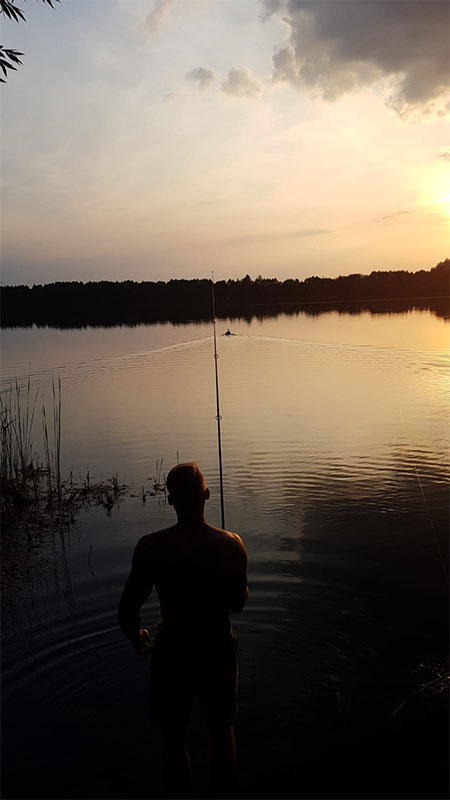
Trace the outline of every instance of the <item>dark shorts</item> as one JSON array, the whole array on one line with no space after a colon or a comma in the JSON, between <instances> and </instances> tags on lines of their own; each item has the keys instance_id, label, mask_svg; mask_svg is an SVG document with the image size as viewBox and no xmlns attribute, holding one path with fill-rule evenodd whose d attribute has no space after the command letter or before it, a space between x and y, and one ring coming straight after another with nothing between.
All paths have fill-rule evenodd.
<instances>
[{"instance_id":1,"label":"dark shorts","mask_svg":"<svg viewBox=\"0 0 450 800\"><path fill-rule=\"evenodd\" d=\"M160 630L156 637L150 665L149 702L149 717L166 733L179 734L185 736L188 730L193 702L197 697L208 728L213 731L233 724L236 716L238 699L238 677L239 673L237 640L233 632L216 636L188 637L172 636Z\"/></svg>"}]
</instances>

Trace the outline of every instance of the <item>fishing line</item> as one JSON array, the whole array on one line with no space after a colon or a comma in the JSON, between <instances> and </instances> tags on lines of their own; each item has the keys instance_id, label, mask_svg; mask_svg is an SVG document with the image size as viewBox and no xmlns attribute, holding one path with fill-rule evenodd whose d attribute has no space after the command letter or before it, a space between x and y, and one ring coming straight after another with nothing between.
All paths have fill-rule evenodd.
<instances>
[{"instance_id":1,"label":"fishing line","mask_svg":"<svg viewBox=\"0 0 450 800\"><path fill-rule=\"evenodd\" d=\"M412 457L414 469L427 514L433 536L436 549L445 577L446 583L450 588L450 582L443 554L439 542L426 497L414 454L412 452ZM399 411L406 438L406 428L402 410L400 407Z\"/></svg>"},{"instance_id":2,"label":"fishing line","mask_svg":"<svg viewBox=\"0 0 450 800\"><path fill-rule=\"evenodd\" d=\"M217 347L216 324L215 292L214 287L214 272L212 271L211 285L212 293L212 307L214 350L215 372L216 404L216 411L218 446L219 472L220 489L221 517L222 528L225 528L224 500L223 491L223 475L222 456L221 433L221 421L222 417L220 413L219 385L218 372L218 358Z\"/></svg>"},{"instance_id":3,"label":"fishing line","mask_svg":"<svg viewBox=\"0 0 450 800\"><path fill-rule=\"evenodd\" d=\"M390 718L393 718L407 703L411 698L411 697L419 694L428 688L432 685L445 678L448 680L449 676L447 672L444 672L434 679L430 681L424 685L414 693L414 692L408 697L399 704L394 711L390 714Z\"/></svg>"}]
</instances>

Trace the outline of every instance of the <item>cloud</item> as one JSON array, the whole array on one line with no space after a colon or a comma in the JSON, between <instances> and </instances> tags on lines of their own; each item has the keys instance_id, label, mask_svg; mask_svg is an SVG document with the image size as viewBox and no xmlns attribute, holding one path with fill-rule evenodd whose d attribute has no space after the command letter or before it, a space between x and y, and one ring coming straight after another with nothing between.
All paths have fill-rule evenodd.
<instances>
[{"instance_id":1,"label":"cloud","mask_svg":"<svg viewBox=\"0 0 450 800\"><path fill-rule=\"evenodd\" d=\"M440 0L263 0L263 19L275 15L280 17L287 28L287 41L273 56L272 82L288 81L298 88L305 88L325 100L335 101L347 93L377 84L388 85L390 93L388 103L401 117L413 109L432 108L432 103L443 98L448 85L449 30L449 3Z\"/></svg>"},{"instance_id":2,"label":"cloud","mask_svg":"<svg viewBox=\"0 0 450 800\"><path fill-rule=\"evenodd\" d=\"M183 96L177 93L171 92L165 95L163 99L163 103L166 103L175 101L181 99Z\"/></svg>"},{"instance_id":3,"label":"cloud","mask_svg":"<svg viewBox=\"0 0 450 800\"><path fill-rule=\"evenodd\" d=\"M145 19L143 24L144 28L155 34L160 30L164 20L175 0L156 0L154 7Z\"/></svg>"},{"instance_id":4,"label":"cloud","mask_svg":"<svg viewBox=\"0 0 450 800\"><path fill-rule=\"evenodd\" d=\"M260 16L263 22L267 21L270 17L274 15L282 12L284 15L285 9L285 0L261 0L262 9Z\"/></svg>"},{"instance_id":5,"label":"cloud","mask_svg":"<svg viewBox=\"0 0 450 800\"><path fill-rule=\"evenodd\" d=\"M322 228L315 228L311 229L303 229L296 232L291 235L295 236L311 236L328 234L334 232L330 229Z\"/></svg>"},{"instance_id":6,"label":"cloud","mask_svg":"<svg viewBox=\"0 0 450 800\"><path fill-rule=\"evenodd\" d=\"M441 151L437 156L438 159L445 161L450 161L450 147L447 147L447 148Z\"/></svg>"},{"instance_id":7,"label":"cloud","mask_svg":"<svg viewBox=\"0 0 450 800\"><path fill-rule=\"evenodd\" d=\"M398 211L400 212L395 212L391 214L379 217L379 220L386 220L398 217L398 216L410 214L412 212L406 211Z\"/></svg>"},{"instance_id":8,"label":"cloud","mask_svg":"<svg viewBox=\"0 0 450 800\"><path fill-rule=\"evenodd\" d=\"M261 91L261 87L257 80L252 75L250 71L244 68L240 68L232 67L229 72L227 79L221 83L221 88L223 92L232 95L244 97L254 97Z\"/></svg>"},{"instance_id":9,"label":"cloud","mask_svg":"<svg viewBox=\"0 0 450 800\"><path fill-rule=\"evenodd\" d=\"M226 239L220 239L219 241L224 244L233 245L255 244L263 242L274 242L303 237L326 235L333 233L333 229L323 228L312 228L310 229L302 229L287 231L276 231L261 233L255 233L232 236L227 236Z\"/></svg>"},{"instance_id":10,"label":"cloud","mask_svg":"<svg viewBox=\"0 0 450 800\"><path fill-rule=\"evenodd\" d=\"M187 73L186 78L193 81L197 82L199 89L204 89L208 88L215 79L214 73L212 70L206 69L202 67L197 67L191 71Z\"/></svg>"}]
</instances>

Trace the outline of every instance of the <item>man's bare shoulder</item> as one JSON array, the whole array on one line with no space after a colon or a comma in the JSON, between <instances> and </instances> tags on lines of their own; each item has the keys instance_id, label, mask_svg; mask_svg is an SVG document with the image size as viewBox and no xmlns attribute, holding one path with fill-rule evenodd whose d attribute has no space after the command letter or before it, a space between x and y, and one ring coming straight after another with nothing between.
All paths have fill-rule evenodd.
<instances>
[{"instance_id":1,"label":"man's bare shoulder","mask_svg":"<svg viewBox=\"0 0 450 800\"><path fill-rule=\"evenodd\" d=\"M234 550L235 553L240 553L246 557L246 550L243 541L239 534L209 525L209 529L230 549Z\"/></svg>"},{"instance_id":2,"label":"man's bare shoulder","mask_svg":"<svg viewBox=\"0 0 450 800\"><path fill-rule=\"evenodd\" d=\"M175 526L170 526L170 527L154 531L141 537L138 541L135 548L135 556L141 557L147 555L151 550L153 552L159 548L163 540L173 531Z\"/></svg>"},{"instance_id":3,"label":"man's bare shoulder","mask_svg":"<svg viewBox=\"0 0 450 800\"><path fill-rule=\"evenodd\" d=\"M246 550L243 541L240 535L236 533L227 531L226 533L233 539L235 548L244 552L245 554Z\"/></svg>"}]
</instances>

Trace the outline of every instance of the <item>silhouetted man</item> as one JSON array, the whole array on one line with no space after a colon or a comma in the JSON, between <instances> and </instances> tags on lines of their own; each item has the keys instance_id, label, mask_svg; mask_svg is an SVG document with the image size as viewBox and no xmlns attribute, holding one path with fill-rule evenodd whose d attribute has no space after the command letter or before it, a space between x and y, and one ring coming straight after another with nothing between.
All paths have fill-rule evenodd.
<instances>
[{"instance_id":1,"label":"silhouetted man","mask_svg":"<svg viewBox=\"0 0 450 800\"><path fill-rule=\"evenodd\" d=\"M149 717L158 724L164 734L163 773L166 790L178 797L189 794L191 771L186 739L194 697L198 698L211 737L211 792L230 796L234 782L236 751L233 725L237 708L238 663L237 642L231 627L229 612L240 612L248 596L246 550L239 535L210 526L204 519L204 505L210 494L202 474L195 463L176 465L167 476L168 502L175 507L178 519L175 525L142 537L135 548L131 572L124 589L119 606L119 623L122 631L131 640L137 655L145 655L149 648L149 632L140 627L139 611L155 585L159 597L161 618L151 658Z\"/></svg>"}]
</instances>

